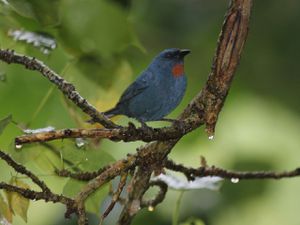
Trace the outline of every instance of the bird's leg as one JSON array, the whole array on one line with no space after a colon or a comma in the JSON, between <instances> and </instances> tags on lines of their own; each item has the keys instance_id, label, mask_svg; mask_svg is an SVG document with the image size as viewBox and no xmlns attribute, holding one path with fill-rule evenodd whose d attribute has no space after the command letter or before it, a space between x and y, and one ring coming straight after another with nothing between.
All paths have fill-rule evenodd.
<instances>
[{"instance_id":1,"label":"bird's leg","mask_svg":"<svg viewBox=\"0 0 300 225\"><path fill-rule=\"evenodd\" d=\"M181 120L167 118L163 118L158 121L163 121L173 123L174 125L175 126L181 128L179 129L183 129L184 128L183 123Z\"/></svg>"},{"instance_id":2,"label":"bird's leg","mask_svg":"<svg viewBox=\"0 0 300 225\"><path fill-rule=\"evenodd\" d=\"M147 125L144 121L139 120L139 121L141 124L141 129L147 131L149 131L153 129Z\"/></svg>"}]
</instances>

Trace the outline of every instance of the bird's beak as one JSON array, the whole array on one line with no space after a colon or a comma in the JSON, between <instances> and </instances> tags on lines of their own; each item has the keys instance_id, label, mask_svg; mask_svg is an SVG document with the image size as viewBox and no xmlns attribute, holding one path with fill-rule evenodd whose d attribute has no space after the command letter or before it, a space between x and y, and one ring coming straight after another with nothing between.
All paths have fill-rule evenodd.
<instances>
[{"instance_id":1,"label":"bird's beak","mask_svg":"<svg viewBox=\"0 0 300 225\"><path fill-rule=\"evenodd\" d=\"M187 55L191 52L189 49L181 49L180 52L180 56L183 57Z\"/></svg>"}]
</instances>

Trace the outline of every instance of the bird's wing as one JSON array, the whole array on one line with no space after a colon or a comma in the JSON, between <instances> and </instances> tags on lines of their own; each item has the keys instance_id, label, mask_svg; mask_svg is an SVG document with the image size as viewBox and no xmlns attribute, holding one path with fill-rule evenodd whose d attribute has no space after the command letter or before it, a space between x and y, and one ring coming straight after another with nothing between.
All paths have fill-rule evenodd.
<instances>
[{"instance_id":1,"label":"bird's wing","mask_svg":"<svg viewBox=\"0 0 300 225\"><path fill-rule=\"evenodd\" d=\"M120 98L118 105L126 102L127 101L140 94L146 89L148 88L150 84L153 80L153 73L149 71L144 71L141 75L141 76L137 78L137 80L132 83L124 92Z\"/></svg>"}]
</instances>

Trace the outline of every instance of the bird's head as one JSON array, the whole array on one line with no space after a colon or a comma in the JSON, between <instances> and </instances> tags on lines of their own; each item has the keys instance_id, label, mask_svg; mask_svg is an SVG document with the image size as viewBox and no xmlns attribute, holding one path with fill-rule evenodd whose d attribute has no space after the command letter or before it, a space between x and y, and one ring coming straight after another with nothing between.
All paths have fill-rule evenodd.
<instances>
[{"instance_id":1,"label":"bird's head","mask_svg":"<svg viewBox=\"0 0 300 225\"><path fill-rule=\"evenodd\" d=\"M178 77L184 75L184 57L191 52L187 49L171 48L170 49L166 49L159 54L154 60L155 65L165 70L170 70L172 74L174 77Z\"/></svg>"}]
</instances>

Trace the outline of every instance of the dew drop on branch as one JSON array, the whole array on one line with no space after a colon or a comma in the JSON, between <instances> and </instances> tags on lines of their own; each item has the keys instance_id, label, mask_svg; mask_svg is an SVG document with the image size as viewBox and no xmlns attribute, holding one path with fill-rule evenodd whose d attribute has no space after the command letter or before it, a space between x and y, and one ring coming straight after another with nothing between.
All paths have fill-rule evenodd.
<instances>
[{"instance_id":1,"label":"dew drop on branch","mask_svg":"<svg viewBox=\"0 0 300 225\"><path fill-rule=\"evenodd\" d=\"M77 138L75 139L76 147L80 148L84 146L86 143L86 141L82 138Z\"/></svg>"},{"instance_id":2,"label":"dew drop on branch","mask_svg":"<svg viewBox=\"0 0 300 225\"><path fill-rule=\"evenodd\" d=\"M214 139L214 135L210 135L208 138L209 140L213 140Z\"/></svg>"},{"instance_id":3,"label":"dew drop on branch","mask_svg":"<svg viewBox=\"0 0 300 225\"><path fill-rule=\"evenodd\" d=\"M21 149L23 146L20 144L16 144L15 147L17 149Z\"/></svg>"},{"instance_id":4,"label":"dew drop on branch","mask_svg":"<svg viewBox=\"0 0 300 225\"><path fill-rule=\"evenodd\" d=\"M236 184L237 183L239 182L239 178L231 178L231 182Z\"/></svg>"},{"instance_id":5,"label":"dew drop on branch","mask_svg":"<svg viewBox=\"0 0 300 225\"><path fill-rule=\"evenodd\" d=\"M153 212L155 208L154 207L150 205L148 208L148 211L152 212L152 210Z\"/></svg>"},{"instance_id":6,"label":"dew drop on branch","mask_svg":"<svg viewBox=\"0 0 300 225\"><path fill-rule=\"evenodd\" d=\"M0 71L0 81L2 82L6 82L6 78L7 80L6 75L5 73Z\"/></svg>"}]
</instances>

